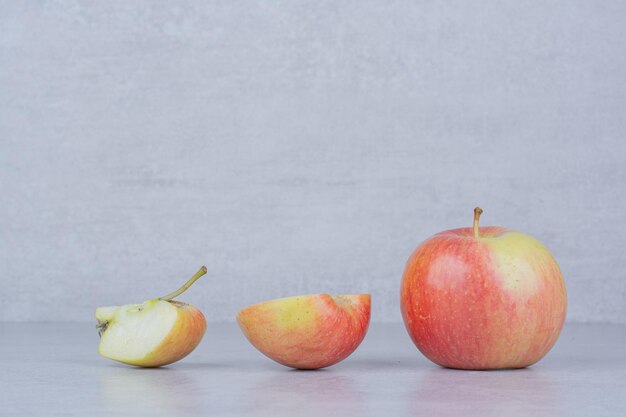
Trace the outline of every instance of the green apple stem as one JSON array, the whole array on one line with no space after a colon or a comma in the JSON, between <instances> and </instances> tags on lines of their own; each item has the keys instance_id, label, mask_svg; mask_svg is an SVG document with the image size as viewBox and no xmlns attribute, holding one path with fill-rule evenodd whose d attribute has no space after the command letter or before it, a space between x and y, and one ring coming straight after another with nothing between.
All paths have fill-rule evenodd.
<instances>
[{"instance_id":1,"label":"green apple stem","mask_svg":"<svg viewBox=\"0 0 626 417\"><path fill-rule=\"evenodd\" d=\"M474 210L474 215L473 230L474 236L475 238L479 238L479 221L480 217L483 212L483 211L480 207L476 207Z\"/></svg>"},{"instance_id":2,"label":"green apple stem","mask_svg":"<svg viewBox=\"0 0 626 417\"><path fill-rule=\"evenodd\" d=\"M207 268L204 266L202 266L195 275L190 278L184 285L177 290L171 293L166 296L158 298L161 300L168 301L173 299L181 294L187 290L194 282L207 273Z\"/></svg>"}]
</instances>

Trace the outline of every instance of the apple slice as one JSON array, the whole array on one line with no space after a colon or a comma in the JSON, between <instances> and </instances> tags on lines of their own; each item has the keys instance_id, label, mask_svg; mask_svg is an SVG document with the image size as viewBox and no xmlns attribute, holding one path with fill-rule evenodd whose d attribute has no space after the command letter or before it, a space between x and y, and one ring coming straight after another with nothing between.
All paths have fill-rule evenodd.
<instances>
[{"instance_id":1,"label":"apple slice","mask_svg":"<svg viewBox=\"0 0 626 417\"><path fill-rule=\"evenodd\" d=\"M95 313L100 336L99 353L104 357L131 365L146 367L158 367L178 361L190 353L199 344L206 330L206 321L202 313L196 308L188 304L171 300L186 290L196 280L206 273L204 265L183 287L165 297L154 299L138 304L97 308Z\"/></svg>"},{"instance_id":2,"label":"apple slice","mask_svg":"<svg viewBox=\"0 0 626 417\"><path fill-rule=\"evenodd\" d=\"M316 369L330 366L346 358L359 346L366 334L369 323L371 298L369 294L331 296L327 294L315 294L282 298L249 306L238 313L237 321L245 336L259 351L279 363L289 367L300 369Z\"/></svg>"}]
</instances>

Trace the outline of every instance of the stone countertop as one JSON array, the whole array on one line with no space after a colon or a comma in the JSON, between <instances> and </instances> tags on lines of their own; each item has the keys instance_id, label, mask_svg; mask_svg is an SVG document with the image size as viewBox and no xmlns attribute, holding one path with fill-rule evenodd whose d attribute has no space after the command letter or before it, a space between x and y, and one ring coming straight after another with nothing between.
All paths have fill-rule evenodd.
<instances>
[{"instance_id":1,"label":"stone countertop","mask_svg":"<svg viewBox=\"0 0 626 417\"><path fill-rule=\"evenodd\" d=\"M568 324L552 352L542 361L529 369L485 372L447 370L432 364L417 351L401 324L373 324L364 342L354 354L339 364L320 371L298 371L283 367L266 358L250 345L234 323L209 323L206 335L198 349L182 361L161 369L142 369L126 366L100 357L97 353L98 336L94 325L81 323L0 323L0 416L7 416L171 416L175 415L236 416L449 416L626 416L626 325Z\"/></svg>"}]
</instances>

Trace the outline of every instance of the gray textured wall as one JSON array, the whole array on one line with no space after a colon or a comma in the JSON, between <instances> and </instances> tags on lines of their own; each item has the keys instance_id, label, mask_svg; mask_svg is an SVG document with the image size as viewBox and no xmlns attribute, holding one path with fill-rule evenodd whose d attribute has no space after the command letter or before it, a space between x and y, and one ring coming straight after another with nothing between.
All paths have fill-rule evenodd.
<instances>
[{"instance_id":1,"label":"gray textured wall","mask_svg":"<svg viewBox=\"0 0 626 417\"><path fill-rule=\"evenodd\" d=\"M200 306L209 320L232 320L238 309L264 299L311 292L372 292L374 321L400 321L397 292L406 257L420 241L439 230L470 225L474 205L484 206L484 224L501 224L534 234L552 250L564 271L570 298L569 320L626 322L626 195L626 3L622 1L514 1L246 2L20 2L0 1L0 320L91 320L96 305L135 302L171 291L205 262L211 273L181 299Z\"/></svg>"}]
</instances>

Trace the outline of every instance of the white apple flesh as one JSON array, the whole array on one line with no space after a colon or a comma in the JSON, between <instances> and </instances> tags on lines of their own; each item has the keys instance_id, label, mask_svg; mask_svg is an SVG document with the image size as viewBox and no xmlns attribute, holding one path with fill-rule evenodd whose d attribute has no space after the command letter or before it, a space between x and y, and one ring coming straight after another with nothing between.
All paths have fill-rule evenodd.
<instances>
[{"instance_id":1,"label":"white apple flesh","mask_svg":"<svg viewBox=\"0 0 626 417\"><path fill-rule=\"evenodd\" d=\"M146 301L140 304L135 304L97 308L95 314L97 320L100 337L99 352L104 357L131 365L146 367L154 367L163 366L179 360L191 353L201 340L206 329L206 321L202 313L196 308L188 304L171 300L183 292L200 277L206 273L206 268L202 267L183 287L168 296Z\"/></svg>"}]
</instances>

